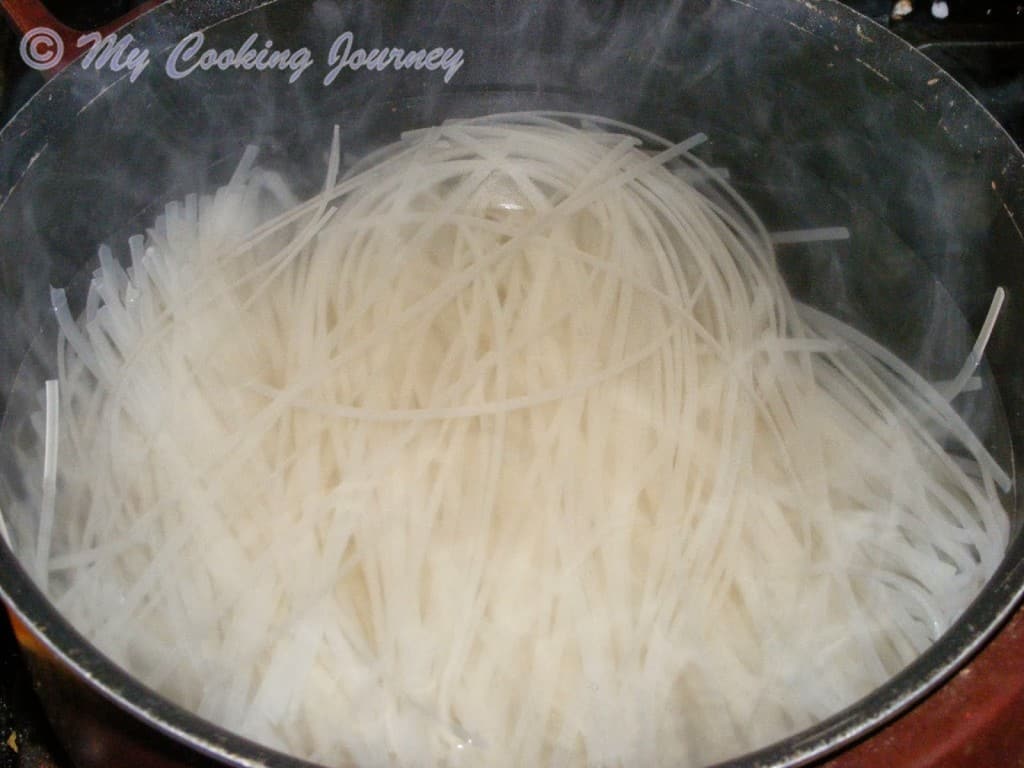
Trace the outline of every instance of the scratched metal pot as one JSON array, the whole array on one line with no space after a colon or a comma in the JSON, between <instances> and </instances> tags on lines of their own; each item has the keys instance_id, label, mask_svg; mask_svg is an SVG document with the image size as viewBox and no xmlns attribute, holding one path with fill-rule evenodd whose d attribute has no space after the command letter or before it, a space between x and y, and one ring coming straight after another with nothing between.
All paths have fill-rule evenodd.
<instances>
[{"instance_id":1,"label":"scratched metal pot","mask_svg":"<svg viewBox=\"0 0 1024 768\"><path fill-rule=\"evenodd\" d=\"M43 365L27 352L48 322L47 287L74 284L101 242L115 242L147 220L169 199L223 182L245 143L261 144L266 161L315 188L331 126L339 124L345 149L357 154L394 139L400 131L456 116L539 108L601 113L679 139L699 130L709 133L708 160L730 168L731 178L773 228L847 225L851 241L795 251L785 263L787 279L801 299L862 320L867 330L900 352L921 353L923 338L934 336L937 305L955 306L971 325L950 326L920 365L946 371L962 360L996 286L1006 286L1009 298L988 353L999 396L973 400L974 415L990 428L990 447L1007 462L1024 444L1024 358L1017 345L1024 332L1024 236L1024 160L1009 138L968 94L908 45L832 0L686 0L637 4L575 0L427 0L339 3L322 0L207 0L164 4L130 25L131 42L55 76L0 133L0 413L5 409L18 366ZM54 726L78 766L300 766L299 762L240 739L170 704L109 662L62 619L29 579L11 550L0 544L0 587ZM919 700L980 649L1013 611L1024 585L1024 543L1017 493L1010 500L1014 534L1002 567L959 623L926 654L883 688L831 719L733 764L794 765L810 763L871 732ZM382 65L371 50L396 46L423 56ZM253 51L277 52L280 70L257 66ZM46 58L45 39L25 49Z\"/></svg>"}]
</instances>

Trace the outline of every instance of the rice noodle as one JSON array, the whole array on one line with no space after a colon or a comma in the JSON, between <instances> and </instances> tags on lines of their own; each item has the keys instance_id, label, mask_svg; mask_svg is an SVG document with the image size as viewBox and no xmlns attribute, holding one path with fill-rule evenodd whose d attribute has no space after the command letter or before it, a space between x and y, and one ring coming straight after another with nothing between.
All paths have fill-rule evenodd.
<instances>
[{"instance_id":1,"label":"rice noodle","mask_svg":"<svg viewBox=\"0 0 1024 768\"><path fill-rule=\"evenodd\" d=\"M771 240L774 245L810 243L829 241L846 240L850 239L850 231L845 227L824 227L820 228L771 232Z\"/></svg>"},{"instance_id":2,"label":"rice noodle","mask_svg":"<svg viewBox=\"0 0 1024 768\"><path fill-rule=\"evenodd\" d=\"M172 203L147 233L130 238L127 269L104 248L82 317L73 319L63 292L54 291L60 384L46 387L46 469L43 514L33 551L36 578L74 624L127 670L183 706L271 747L329 765L696 766L760 746L827 717L884 682L932 644L966 607L999 564L1009 534L997 489L1011 480L948 402L971 383L995 314L963 370L943 394L878 344L824 313L795 303L775 267L773 244L849 237L843 227L770 234L722 176L691 154L703 136L677 144L602 118L530 113L458 121L410 133L338 176L343 153L335 132L323 191L302 204L247 151L232 179L215 194ZM56 467L58 392L61 463Z\"/></svg>"}]
</instances>

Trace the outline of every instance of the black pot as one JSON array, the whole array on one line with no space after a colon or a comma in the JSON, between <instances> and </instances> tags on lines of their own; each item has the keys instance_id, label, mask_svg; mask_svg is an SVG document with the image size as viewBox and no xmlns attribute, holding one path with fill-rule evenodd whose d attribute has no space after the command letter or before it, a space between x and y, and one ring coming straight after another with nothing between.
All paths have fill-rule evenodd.
<instances>
[{"instance_id":1,"label":"black pot","mask_svg":"<svg viewBox=\"0 0 1024 768\"><path fill-rule=\"evenodd\" d=\"M699 130L711 135L708 159L731 170L732 180L773 229L847 225L850 243L794 250L784 269L796 296L852 321L927 372L953 371L963 361L996 287L1005 286L1009 298L987 353L998 394L978 396L966 406L996 455L1008 461L1024 443L1024 361L1015 344L1024 331L1024 234L1024 158L1003 131L966 92L910 46L832 0L692 0L652 2L386 0L340 4L323 0L205 0L164 4L127 27L134 47L150 52L150 64L138 72L74 64L46 85L0 134L0 410L16 406L15 373L49 366L33 347L49 323L48 285L74 285L102 242L118 242L172 198L222 184L246 143L260 144L266 160L296 178L320 166L333 124L339 125L345 149L356 153L390 142L403 130L461 116L530 108L590 112L624 120L678 141ZM303 765L216 728L154 694L102 656L52 608L7 546L0 545L0 586L51 718L77 766ZM798 765L832 752L897 715L951 675L1009 617L1024 588L1024 544L1016 491L1009 502L1013 534L1003 565L964 616L934 647L886 686L812 729L730 765ZM177 45L202 30L201 49L238 50L251 35L277 49L309 49L311 65L290 82L296 68L283 71L187 70L192 62ZM349 31L352 49L392 46L462 50L461 67L380 72L344 67L330 83L330 50Z\"/></svg>"}]
</instances>

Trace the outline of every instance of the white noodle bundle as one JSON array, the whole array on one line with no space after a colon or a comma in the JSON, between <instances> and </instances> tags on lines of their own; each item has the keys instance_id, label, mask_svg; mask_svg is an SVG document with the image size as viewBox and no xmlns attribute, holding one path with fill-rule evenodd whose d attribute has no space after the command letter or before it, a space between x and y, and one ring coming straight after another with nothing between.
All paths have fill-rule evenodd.
<instances>
[{"instance_id":1,"label":"white noodle bundle","mask_svg":"<svg viewBox=\"0 0 1024 768\"><path fill-rule=\"evenodd\" d=\"M770 237L740 198L689 152L702 138L672 147L607 122L521 114L459 122L410 134L337 179L337 139L324 193L301 206L289 201L279 179L252 168L251 155L218 195L172 205L145 237L133 238L127 272L104 249L83 317L74 322L60 293L54 297L61 325L59 485L49 539L27 558L70 620L134 675L201 715L273 747L330 765L617 766L698 765L768 743L833 713L879 685L927 648L969 603L1000 561L1009 530L996 488L1008 479L940 393L890 355L840 322L794 304L775 267Z\"/></svg>"}]
</instances>

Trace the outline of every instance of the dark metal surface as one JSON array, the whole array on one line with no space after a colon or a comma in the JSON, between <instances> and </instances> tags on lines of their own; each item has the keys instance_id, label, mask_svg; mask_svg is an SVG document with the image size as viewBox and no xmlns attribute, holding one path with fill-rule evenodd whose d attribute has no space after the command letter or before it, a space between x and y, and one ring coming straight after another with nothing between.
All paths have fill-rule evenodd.
<instances>
[{"instance_id":1,"label":"dark metal surface","mask_svg":"<svg viewBox=\"0 0 1024 768\"><path fill-rule=\"evenodd\" d=\"M595 28L567 29L577 61L562 56L565 39L540 40L537 63L517 58L512 35L489 46L493 64L479 59L461 87L475 105L503 107L547 106L608 111L606 82L624 75L647 87L653 79L675 77L696 95L703 86L728 92L784 81L801 65L823 67L820 55L832 45L841 48L830 59L834 75L797 72L805 87L837 87L838 104L817 104L820 114L796 115L779 109L751 114L747 104L724 105L715 119L726 128L740 115L755 136L783 135L786 141L764 147L764 155L807 152L793 161L829 163L812 152L851 109L861 109L840 132L855 160L873 159L868 170L892 185L856 202L867 214L865 229L895 201L925 194L924 207L957 203L977 215L955 221L965 249L984 256L984 263L964 281L955 298L975 322L996 282L1009 285L1021 295L1021 236L1012 218L1024 216L1024 170L1000 131L963 92L915 52L871 27L856 28L856 20L830 3L759 3L757 13L714 3L722 17L753 19L748 28L776 57L712 69L710 45L729 31L715 26L709 39L689 39L690 59L676 59L660 37L643 41L659 63L654 70L618 51L622 75L605 65L586 67L578 51L606 52L600 7L590 12ZM409 103L407 121L425 121L448 113L444 92L427 78L389 83L386 94L352 85L361 109L347 110L336 93L298 89L285 93L266 80L205 77L202 89L170 89L153 81L132 89L115 85L110 96L79 117L76 111L111 82L109 78L75 76L48 85L48 103L19 116L0 149L0 190L15 185L39 148L52 141L83 165L123 149L144 124L157 150L148 158L126 152L128 164L145 164L165 182L161 194L206 183L205 171L251 138L224 128L244 109L263 98L308 108L314 128L293 127L288 109L268 116L256 130L280 151L303 141L316 148L324 123L336 120L355 136L387 125L387 113L395 103ZM135 718L79 686L49 661L46 646L26 639L61 729L82 761L98 766L199 765L202 759L137 726ZM62 659L145 719L179 735L196 734L207 750L235 755L239 764L296 765L291 761L236 742L121 678L115 668L84 649L23 578L5 578L4 591L61 648L76 647ZM105 181L104 213L86 212L71 232L52 222L0 220L21 246L0 265L0 286L44 289L46 282L67 283L81 265L52 263L34 275L18 268L22 254L57 253L73 239L93 243L110 236L109 220L136 218L154 203L152 190L132 188L117 177ZM983 637L961 629L867 705L833 719L814 732L762 753L762 763L771 765L796 754L803 759L908 705L980 645ZM0 682L0 718L17 708L18 716L0 723L16 734L17 752L0 744L0 768L66 765L64 755L30 750L52 743L19 666L7 649L5 665L16 673ZM1024 434L1024 384L1015 347L1024 324L1021 307L1011 307L1011 316L994 340L992 350L1016 435ZM172 39L254 2L186 2L142 27L152 41ZM613 113L671 135L688 127L678 123L697 102L670 107L638 88L635 97L618 97ZM948 269L949 232L928 233L935 223L927 214L911 213L894 225L894 238L914 244L934 269ZM1018 536L1001 585L971 611L973 625L996 627L1020 588L1024 543ZM961 66L968 86L981 84L999 53L965 54L962 46L925 42L925 50L946 65ZM1012 72L1017 51L1009 49L1006 88L992 92L979 85L975 92L1015 130L1021 72ZM20 194L55 195L88 188L71 167L58 185L49 183L46 171L61 167L50 150ZM219 139L201 147L191 164L170 171L166 155L181 142L185 119L202 124ZM745 147L742 136L725 137L716 151L746 158L766 175L785 173L788 166ZM856 188L860 172L853 161L848 168L826 168L838 180L823 198L846 215L856 214L840 190ZM422 19L402 28L374 15L344 20L385 36L408 35ZM281 29L301 15L285 10L258 15L257 25ZM31 332L39 307L1 319ZM455 31L460 22L480 25L480 8L441 21ZM803 39L816 56L805 59L785 47ZM13 345L0 355L0 373L20 354ZM292 33L305 43L325 30L299 27ZM500 67L515 60L519 80L510 84ZM7 89L9 114L25 93ZM905 152L923 140L928 151L909 159ZM489 4L495 26L511 21ZM1 552L0 569L15 568L6 552ZM906 166L934 158L926 172ZM214 114L204 112L215 97L224 99ZM537 3L537 18L556 7ZM480 37L462 34L467 50ZM973 171L965 175L960 165L969 159ZM75 248L86 260L93 249ZM984 245L993 237L1004 249Z\"/></svg>"},{"instance_id":2,"label":"dark metal surface","mask_svg":"<svg viewBox=\"0 0 1024 768\"><path fill-rule=\"evenodd\" d=\"M5 614L0 620L0 768L64 768L69 765L69 761L58 744L34 691L33 685L15 639L12 628Z\"/></svg>"}]
</instances>

